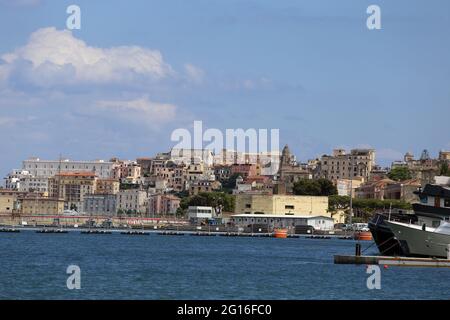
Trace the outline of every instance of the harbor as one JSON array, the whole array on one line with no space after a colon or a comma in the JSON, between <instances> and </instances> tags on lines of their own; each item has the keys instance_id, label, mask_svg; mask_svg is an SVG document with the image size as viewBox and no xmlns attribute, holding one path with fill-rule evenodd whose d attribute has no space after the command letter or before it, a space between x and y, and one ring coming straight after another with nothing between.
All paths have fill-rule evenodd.
<instances>
[{"instance_id":1,"label":"harbor","mask_svg":"<svg viewBox=\"0 0 450 320\"><path fill-rule=\"evenodd\" d=\"M308 238L304 237L281 239L262 237L191 236L187 234L176 236L164 236L152 231L146 236L124 235L117 231L106 234L83 235L76 231L60 234L40 234L28 229L17 233L0 233L0 250L7 253L2 260L4 271L0 279L1 297L11 299L233 299L405 299L412 297L426 299L443 299L442 292L450 292L450 283L441 280L446 276L446 268L382 268L382 290L368 290L366 286L367 274L365 265L348 265L334 264L333 257L337 255L352 255L358 242L354 240ZM67 278L66 270L69 265L78 265L81 270L81 290L67 290L65 285ZM377 256L377 248L370 242L361 242L367 256Z\"/></svg>"},{"instance_id":2,"label":"harbor","mask_svg":"<svg viewBox=\"0 0 450 320\"><path fill-rule=\"evenodd\" d=\"M66 227L62 228L57 226L44 227L36 226L37 227L24 226L5 227L0 227L0 233L9 233L32 232L50 234L70 233L91 234L108 234L141 235L152 234L166 236L183 236L187 235L196 236L212 236L235 237L269 237L280 238L276 236L274 232L232 232L225 230L213 230L207 227L200 230L198 226L194 226L182 228L177 227L149 228L144 229L134 228L106 228ZM353 240L355 236L337 234L321 235L299 234L286 234L286 236L281 238L295 238L322 239L332 239Z\"/></svg>"}]
</instances>

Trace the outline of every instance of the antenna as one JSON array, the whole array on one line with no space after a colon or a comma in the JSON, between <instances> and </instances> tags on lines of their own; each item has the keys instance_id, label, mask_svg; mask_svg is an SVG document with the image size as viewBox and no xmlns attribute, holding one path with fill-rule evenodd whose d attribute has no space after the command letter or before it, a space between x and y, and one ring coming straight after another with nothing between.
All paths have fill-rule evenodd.
<instances>
[{"instance_id":1,"label":"antenna","mask_svg":"<svg viewBox=\"0 0 450 320\"><path fill-rule=\"evenodd\" d=\"M61 171L61 167L62 157L60 152L59 159L58 170L57 187L57 201L59 201L60 197L60 185Z\"/></svg>"}]
</instances>

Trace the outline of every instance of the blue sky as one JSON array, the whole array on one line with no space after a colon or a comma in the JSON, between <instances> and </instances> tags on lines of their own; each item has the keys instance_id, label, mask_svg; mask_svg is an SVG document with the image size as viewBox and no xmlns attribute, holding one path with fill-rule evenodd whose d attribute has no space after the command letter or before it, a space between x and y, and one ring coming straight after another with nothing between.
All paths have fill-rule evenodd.
<instances>
[{"instance_id":1,"label":"blue sky","mask_svg":"<svg viewBox=\"0 0 450 320\"><path fill-rule=\"evenodd\" d=\"M409 150L418 156L425 147L435 156L440 149L450 149L450 1L364 1L360 0L274 1L195 0L189 1L100 1L0 0L0 95L1 173L6 174L10 169L20 167L22 160L30 156L57 158L60 154L75 159L107 159L113 156L131 159L167 150L173 145L169 136L175 128L190 128L195 120L202 120L206 128L280 128L280 144L287 143L301 161L331 152L334 147L372 147L377 149L377 162L387 164ZM366 27L366 9L372 3L381 7L382 30L369 31ZM81 7L81 30L66 31L66 7L75 3ZM102 63L89 64L101 58Z\"/></svg>"}]
</instances>

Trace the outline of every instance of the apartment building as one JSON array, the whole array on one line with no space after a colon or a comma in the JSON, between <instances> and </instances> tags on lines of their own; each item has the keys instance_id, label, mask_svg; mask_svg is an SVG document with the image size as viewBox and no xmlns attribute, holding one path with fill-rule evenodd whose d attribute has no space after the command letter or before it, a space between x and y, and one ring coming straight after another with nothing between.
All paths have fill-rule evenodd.
<instances>
[{"instance_id":1,"label":"apartment building","mask_svg":"<svg viewBox=\"0 0 450 320\"><path fill-rule=\"evenodd\" d=\"M116 194L90 194L84 196L83 211L86 214L97 216L101 215L102 216L107 216L111 217L116 215L117 210L116 205L117 199Z\"/></svg>"},{"instance_id":2,"label":"apartment building","mask_svg":"<svg viewBox=\"0 0 450 320\"><path fill-rule=\"evenodd\" d=\"M116 195L116 201L117 211L120 211L124 213L136 214L141 215L145 215L147 211L147 192L137 189L130 189L128 190L120 190Z\"/></svg>"},{"instance_id":3,"label":"apartment building","mask_svg":"<svg viewBox=\"0 0 450 320\"><path fill-rule=\"evenodd\" d=\"M148 216L152 217L156 216L175 215L178 208L179 208L181 199L173 195L167 194L154 194L149 196L148 201Z\"/></svg>"},{"instance_id":4,"label":"apartment building","mask_svg":"<svg viewBox=\"0 0 450 320\"><path fill-rule=\"evenodd\" d=\"M356 177L362 177L367 181L370 177L372 169L375 165L375 150L371 149L352 149L349 154L343 149L334 149L332 155L323 155L320 160L317 173L318 177L325 178L336 182L339 179L353 179Z\"/></svg>"},{"instance_id":5,"label":"apartment building","mask_svg":"<svg viewBox=\"0 0 450 320\"><path fill-rule=\"evenodd\" d=\"M44 177L43 177L24 176L26 177L21 178L18 190L22 192L37 192L48 193L48 178Z\"/></svg>"},{"instance_id":6,"label":"apartment building","mask_svg":"<svg viewBox=\"0 0 450 320\"><path fill-rule=\"evenodd\" d=\"M67 159L57 160L45 160L38 158L31 158L23 161L22 170L27 170L33 177L45 177L49 178L61 172L91 172L96 174L100 178L111 178L111 171L113 167L113 162L100 160L90 161L76 161Z\"/></svg>"},{"instance_id":7,"label":"apartment building","mask_svg":"<svg viewBox=\"0 0 450 320\"><path fill-rule=\"evenodd\" d=\"M57 174L49 179L49 191L50 197L57 198L63 198L65 202L65 208L67 209L82 210L83 206L84 196L88 194L92 194L96 192L97 184L97 175L91 172L62 172Z\"/></svg>"},{"instance_id":8,"label":"apartment building","mask_svg":"<svg viewBox=\"0 0 450 320\"><path fill-rule=\"evenodd\" d=\"M114 179L97 179L96 188L95 193L98 194L114 194L114 195L118 193L120 188L120 183L118 180Z\"/></svg>"}]
</instances>

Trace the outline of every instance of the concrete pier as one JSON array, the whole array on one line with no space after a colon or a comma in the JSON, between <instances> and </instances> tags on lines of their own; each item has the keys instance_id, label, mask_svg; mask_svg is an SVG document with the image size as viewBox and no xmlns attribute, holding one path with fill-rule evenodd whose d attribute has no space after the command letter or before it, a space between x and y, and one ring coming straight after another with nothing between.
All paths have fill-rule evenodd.
<instances>
[{"instance_id":1,"label":"concrete pier","mask_svg":"<svg viewBox=\"0 0 450 320\"><path fill-rule=\"evenodd\" d=\"M450 259L430 258L402 257L382 256L364 256L342 255L334 255L334 264L351 264L360 265L364 264L369 265L383 265L392 266L415 267L439 267L450 268Z\"/></svg>"}]
</instances>

